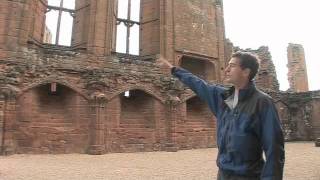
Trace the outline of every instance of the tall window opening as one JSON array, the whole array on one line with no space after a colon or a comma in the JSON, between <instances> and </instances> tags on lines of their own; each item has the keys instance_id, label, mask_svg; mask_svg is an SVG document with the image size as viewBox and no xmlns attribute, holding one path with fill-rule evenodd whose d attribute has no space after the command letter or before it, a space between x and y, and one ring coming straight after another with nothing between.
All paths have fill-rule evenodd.
<instances>
[{"instance_id":1,"label":"tall window opening","mask_svg":"<svg viewBox=\"0 0 320 180\"><path fill-rule=\"evenodd\" d=\"M70 46L71 44L72 30L73 22L75 11L75 0L48 0L48 3L46 15L46 26L44 34L43 42L45 43L57 45Z\"/></svg>"},{"instance_id":2,"label":"tall window opening","mask_svg":"<svg viewBox=\"0 0 320 180\"><path fill-rule=\"evenodd\" d=\"M139 55L139 47L140 25L140 0L118 0L117 21L116 20L117 24L116 47L116 52L135 55Z\"/></svg>"}]
</instances>

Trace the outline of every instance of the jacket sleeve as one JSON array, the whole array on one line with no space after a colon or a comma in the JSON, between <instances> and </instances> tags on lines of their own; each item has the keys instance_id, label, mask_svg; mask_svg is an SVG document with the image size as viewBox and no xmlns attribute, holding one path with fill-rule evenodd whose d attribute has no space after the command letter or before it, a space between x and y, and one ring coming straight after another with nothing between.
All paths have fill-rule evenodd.
<instances>
[{"instance_id":1,"label":"jacket sleeve","mask_svg":"<svg viewBox=\"0 0 320 180\"><path fill-rule=\"evenodd\" d=\"M284 142L283 132L281 127L279 118L278 113L274 104L270 98L262 103L262 108L260 108L260 114L259 114L261 121L261 137L262 147L264 151L266 159L266 162L263 169L261 176L261 180L282 180L283 176L283 171L285 159Z\"/></svg>"},{"instance_id":2,"label":"jacket sleeve","mask_svg":"<svg viewBox=\"0 0 320 180\"><path fill-rule=\"evenodd\" d=\"M225 88L214 85L210 85L208 84L203 80L194 75L188 71L184 69L176 67L173 67L172 71L171 71L174 76L178 78L181 82L190 88L199 98L207 103L214 114L216 117L219 112L219 106L220 102L222 99L219 95L225 90L223 89Z\"/></svg>"}]
</instances>

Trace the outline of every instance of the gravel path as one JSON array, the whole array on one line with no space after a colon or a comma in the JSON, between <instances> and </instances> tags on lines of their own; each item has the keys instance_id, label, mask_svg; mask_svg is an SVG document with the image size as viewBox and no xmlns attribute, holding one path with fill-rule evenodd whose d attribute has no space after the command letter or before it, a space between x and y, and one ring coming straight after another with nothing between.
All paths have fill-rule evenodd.
<instances>
[{"instance_id":1,"label":"gravel path","mask_svg":"<svg viewBox=\"0 0 320 180\"><path fill-rule=\"evenodd\" d=\"M0 156L0 179L3 180L100 180L104 179L117 180L177 180L212 180L216 179L217 168L215 164L217 149L211 148L207 149L187 150L174 152L123 153L109 154L96 156L83 154L45 155L22 155ZM320 148L315 147L313 142L300 142L298 143L286 143L286 152L285 180L320 180Z\"/></svg>"}]
</instances>

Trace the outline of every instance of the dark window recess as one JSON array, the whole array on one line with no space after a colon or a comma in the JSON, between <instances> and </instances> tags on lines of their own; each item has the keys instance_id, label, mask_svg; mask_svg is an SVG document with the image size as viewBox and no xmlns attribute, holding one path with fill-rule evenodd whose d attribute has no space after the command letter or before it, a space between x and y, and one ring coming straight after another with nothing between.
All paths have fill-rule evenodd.
<instances>
[{"instance_id":1,"label":"dark window recess","mask_svg":"<svg viewBox=\"0 0 320 180\"><path fill-rule=\"evenodd\" d=\"M216 79L216 72L214 63L210 62L209 60L205 60L199 59L194 57L184 56L181 61L181 62L180 66L185 69L189 70L192 73L204 80L211 81L217 80Z\"/></svg>"}]
</instances>

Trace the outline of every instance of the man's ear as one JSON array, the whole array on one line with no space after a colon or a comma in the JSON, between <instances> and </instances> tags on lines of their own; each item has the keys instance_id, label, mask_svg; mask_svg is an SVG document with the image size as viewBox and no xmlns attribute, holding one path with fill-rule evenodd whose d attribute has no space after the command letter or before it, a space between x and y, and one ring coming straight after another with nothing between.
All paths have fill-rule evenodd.
<instances>
[{"instance_id":1,"label":"man's ear","mask_svg":"<svg viewBox=\"0 0 320 180\"><path fill-rule=\"evenodd\" d=\"M251 70L249 68L245 68L247 69L244 69L244 75L249 78Z\"/></svg>"}]
</instances>

